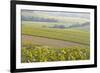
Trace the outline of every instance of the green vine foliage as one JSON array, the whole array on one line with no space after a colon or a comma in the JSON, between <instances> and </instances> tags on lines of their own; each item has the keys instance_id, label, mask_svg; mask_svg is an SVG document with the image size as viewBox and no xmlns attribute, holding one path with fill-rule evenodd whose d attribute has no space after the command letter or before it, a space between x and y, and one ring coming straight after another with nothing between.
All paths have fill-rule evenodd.
<instances>
[{"instance_id":1,"label":"green vine foliage","mask_svg":"<svg viewBox=\"0 0 100 73\"><path fill-rule=\"evenodd\" d=\"M21 61L22 63L37 62L43 62L58 61L64 61L79 60L86 60L90 58L90 51L88 47L87 48L75 46L71 47L59 48L52 48L44 46L34 45L34 46L30 48L24 47L22 47L21 52Z\"/></svg>"}]
</instances>

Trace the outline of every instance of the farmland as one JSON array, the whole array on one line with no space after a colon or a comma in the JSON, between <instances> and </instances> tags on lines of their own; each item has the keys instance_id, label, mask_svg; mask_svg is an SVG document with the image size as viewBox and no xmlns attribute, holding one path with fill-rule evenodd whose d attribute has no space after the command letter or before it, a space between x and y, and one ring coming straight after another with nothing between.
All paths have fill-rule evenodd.
<instances>
[{"instance_id":1,"label":"farmland","mask_svg":"<svg viewBox=\"0 0 100 73\"><path fill-rule=\"evenodd\" d=\"M36 24L24 24L22 28L22 34L25 34L30 35L43 37L57 39L61 40L74 42L79 43L80 43L84 44L89 45L89 39L88 41L89 37L89 32L82 31L80 30L66 29L62 29L48 28L41 28L43 27L39 25L39 26L38 28L38 24L34 23Z\"/></svg>"},{"instance_id":2,"label":"farmland","mask_svg":"<svg viewBox=\"0 0 100 73\"><path fill-rule=\"evenodd\" d=\"M21 14L23 15L21 25L21 35L22 33L21 40L22 44L21 51L21 61L22 63L39 62L43 62L58 61L81 60L86 60L90 58L90 39L89 24L89 20L84 18L74 17L65 17L61 15L56 15L59 17L57 18L56 16L52 16L52 13L46 13L44 12L40 14L39 15L38 10L36 14L37 15L33 15L33 14L30 10L30 13Z\"/></svg>"}]
</instances>

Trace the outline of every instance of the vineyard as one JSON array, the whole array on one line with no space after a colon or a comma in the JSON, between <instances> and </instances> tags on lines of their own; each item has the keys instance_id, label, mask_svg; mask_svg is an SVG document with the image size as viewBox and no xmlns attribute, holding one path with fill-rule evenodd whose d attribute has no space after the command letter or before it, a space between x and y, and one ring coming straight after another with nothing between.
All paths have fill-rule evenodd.
<instances>
[{"instance_id":1,"label":"vineyard","mask_svg":"<svg viewBox=\"0 0 100 73\"><path fill-rule=\"evenodd\" d=\"M69 46L58 48L57 48L53 46L52 47L44 44L42 45L38 44L37 45L35 41L33 44L32 39L30 40L22 39L22 43L21 56L22 57L21 60L22 63L31 62L37 62L56 61L77 60L86 60L90 58L89 40L89 32L82 31L80 30L67 29L63 29L47 28L42 28L42 25L41 27L42 23L41 25L35 22L35 24L26 23L26 25L24 22L22 29L22 35L27 35L32 37L33 36L53 39L60 40L67 42L67 41L77 43L82 45L75 46L71 46L67 47ZM44 40L40 40L38 39L36 40L42 41ZM49 42L46 43L49 44ZM60 43L59 45L61 45Z\"/></svg>"},{"instance_id":2,"label":"vineyard","mask_svg":"<svg viewBox=\"0 0 100 73\"><path fill-rule=\"evenodd\" d=\"M86 60L90 58L90 55L88 54L90 54L88 46L87 48L75 46L71 47L61 48L51 48L47 46L33 45L31 45L31 48L28 48L24 47L20 50L22 50L22 55L21 53L22 59L20 60L24 63L28 62L26 63L31 62L43 62L58 61L64 61L79 60Z\"/></svg>"},{"instance_id":3,"label":"vineyard","mask_svg":"<svg viewBox=\"0 0 100 73\"><path fill-rule=\"evenodd\" d=\"M22 10L21 15L21 62L24 63L39 62L43 62L60 61L64 61L81 60L86 60L90 59L90 18L88 13L74 12L56 12L42 11Z\"/></svg>"}]
</instances>

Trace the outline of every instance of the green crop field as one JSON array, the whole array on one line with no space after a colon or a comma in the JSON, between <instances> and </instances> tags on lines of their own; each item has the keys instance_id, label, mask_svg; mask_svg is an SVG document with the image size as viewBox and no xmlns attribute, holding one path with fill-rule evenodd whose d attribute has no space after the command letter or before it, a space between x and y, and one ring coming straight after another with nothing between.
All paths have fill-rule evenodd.
<instances>
[{"instance_id":1,"label":"green crop field","mask_svg":"<svg viewBox=\"0 0 100 73\"><path fill-rule=\"evenodd\" d=\"M37 36L49 38L61 40L74 42L82 44L89 45L89 32L87 32L80 30L67 29L63 29L51 28L42 28L43 23L42 25L41 23L41 27L38 23L32 24L30 24L26 23L28 24L23 24L22 29L22 34L29 35Z\"/></svg>"}]
</instances>

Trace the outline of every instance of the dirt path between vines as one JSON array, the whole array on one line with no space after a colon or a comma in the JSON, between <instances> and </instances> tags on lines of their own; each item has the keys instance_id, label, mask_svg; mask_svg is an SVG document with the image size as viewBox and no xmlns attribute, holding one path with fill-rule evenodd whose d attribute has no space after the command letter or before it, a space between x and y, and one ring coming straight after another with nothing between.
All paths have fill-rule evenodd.
<instances>
[{"instance_id":1,"label":"dirt path between vines","mask_svg":"<svg viewBox=\"0 0 100 73\"><path fill-rule=\"evenodd\" d=\"M26 41L30 42L29 41L33 43L34 44L45 45L46 46L57 47L61 48L69 46L84 46L81 44L72 42L60 40L52 39L41 37L34 36L26 35L22 35L22 41L24 42L28 42Z\"/></svg>"}]
</instances>

